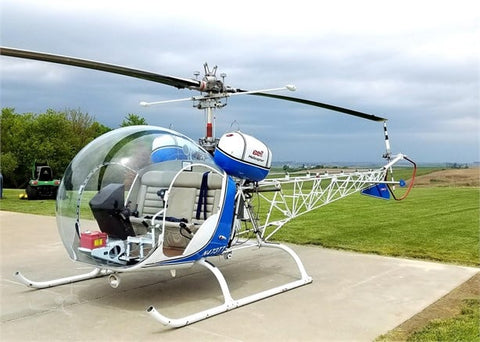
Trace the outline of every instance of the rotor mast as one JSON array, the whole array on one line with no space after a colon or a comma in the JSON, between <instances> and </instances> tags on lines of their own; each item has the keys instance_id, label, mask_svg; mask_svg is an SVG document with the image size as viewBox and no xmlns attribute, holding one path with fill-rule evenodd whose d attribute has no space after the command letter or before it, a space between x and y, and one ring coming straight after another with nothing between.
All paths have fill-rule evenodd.
<instances>
[{"instance_id":1,"label":"rotor mast","mask_svg":"<svg viewBox=\"0 0 480 342\"><path fill-rule=\"evenodd\" d=\"M205 108L203 108L205 112L206 130L205 137L199 139L199 144L204 148L212 155L218 142L218 138L215 137L215 117L213 111L215 107L209 106Z\"/></svg>"},{"instance_id":2,"label":"rotor mast","mask_svg":"<svg viewBox=\"0 0 480 342\"><path fill-rule=\"evenodd\" d=\"M199 89L202 93L204 91L207 93L194 101L194 107L204 110L205 114L206 130L205 137L199 139L199 144L210 153L213 154L219 140L215 136L215 122L214 109L218 108L222 108L227 104L221 100L227 97L227 91L224 85L226 74L224 73L220 74L221 80L217 79L216 73L217 71L217 65L210 69L207 63L204 63L204 69L205 75L200 83ZM200 75L196 71L195 76Z\"/></svg>"}]
</instances>

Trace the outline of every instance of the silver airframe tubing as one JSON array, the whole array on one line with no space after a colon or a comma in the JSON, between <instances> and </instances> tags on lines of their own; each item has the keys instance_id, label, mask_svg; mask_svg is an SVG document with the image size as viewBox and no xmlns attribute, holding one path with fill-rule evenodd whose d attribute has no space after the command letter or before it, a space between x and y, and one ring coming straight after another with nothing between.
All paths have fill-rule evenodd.
<instances>
[{"instance_id":1,"label":"silver airframe tubing","mask_svg":"<svg viewBox=\"0 0 480 342\"><path fill-rule=\"evenodd\" d=\"M15 274L15 276L20 282L29 287L39 289L52 287L81 281L95 278L104 276L111 273L111 271L99 268L95 268L90 272L83 274L61 278L45 281L33 281L25 277L21 272L17 271Z\"/></svg>"}]
</instances>

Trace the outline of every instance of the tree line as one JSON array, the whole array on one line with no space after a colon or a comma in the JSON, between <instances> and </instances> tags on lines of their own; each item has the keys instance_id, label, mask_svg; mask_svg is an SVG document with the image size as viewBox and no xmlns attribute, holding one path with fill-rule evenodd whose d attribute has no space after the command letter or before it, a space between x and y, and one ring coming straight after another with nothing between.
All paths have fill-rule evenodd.
<instances>
[{"instance_id":1,"label":"tree line","mask_svg":"<svg viewBox=\"0 0 480 342\"><path fill-rule=\"evenodd\" d=\"M47 162L53 169L55 176L60 177L70 162L79 151L92 140L113 129L96 121L94 117L79 110L69 109L62 111L48 110L44 113L37 114L33 113L16 113L14 108L2 108L0 119L0 171L3 177L4 187L19 188L25 187L31 176L31 168L34 162ZM147 125L146 120L135 114L128 114L121 123L120 127L141 124Z\"/></svg>"}]
</instances>

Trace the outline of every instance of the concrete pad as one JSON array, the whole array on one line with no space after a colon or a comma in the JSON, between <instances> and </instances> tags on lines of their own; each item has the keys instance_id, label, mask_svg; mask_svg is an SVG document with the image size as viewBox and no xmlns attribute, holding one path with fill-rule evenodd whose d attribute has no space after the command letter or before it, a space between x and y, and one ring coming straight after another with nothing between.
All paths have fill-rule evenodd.
<instances>
[{"instance_id":1,"label":"concrete pad","mask_svg":"<svg viewBox=\"0 0 480 342\"><path fill-rule=\"evenodd\" d=\"M152 304L163 314L176 318L220 304L222 300L220 288L212 274L203 268L179 270L175 279L161 269L123 274L120 287L112 290L104 277L42 290L32 290L18 283L12 275L19 270L32 280L43 280L88 272L90 267L69 260L57 233L55 218L6 212L0 212L1 264L1 324L0 337L1 341L42 340L117 340L121 341L163 339L178 341L192 339L199 341L256 341L260 340L293 341L331 341L336 340L369 341L395 327L449 292L475 274L480 269L435 263L345 252L305 246L290 246L299 254L308 272L314 279L313 283L228 312L180 329L168 329L149 317L145 309ZM294 280L299 275L293 262L283 251L267 249L237 251L229 261L218 257L209 259L223 271L235 299Z\"/></svg>"}]
</instances>

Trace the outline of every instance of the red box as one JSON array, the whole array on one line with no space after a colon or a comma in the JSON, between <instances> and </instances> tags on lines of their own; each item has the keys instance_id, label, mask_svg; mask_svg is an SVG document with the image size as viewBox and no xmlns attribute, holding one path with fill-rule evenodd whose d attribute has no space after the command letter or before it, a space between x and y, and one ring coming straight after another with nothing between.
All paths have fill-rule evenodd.
<instances>
[{"instance_id":1,"label":"red box","mask_svg":"<svg viewBox=\"0 0 480 342\"><path fill-rule=\"evenodd\" d=\"M102 232L94 231L96 232L87 232L81 233L80 243L80 247L88 249L93 249L102 247L106 246L107 236L107 234Z\"/></svg>"}]
</instances>

